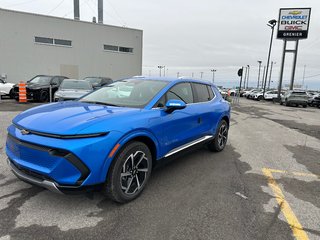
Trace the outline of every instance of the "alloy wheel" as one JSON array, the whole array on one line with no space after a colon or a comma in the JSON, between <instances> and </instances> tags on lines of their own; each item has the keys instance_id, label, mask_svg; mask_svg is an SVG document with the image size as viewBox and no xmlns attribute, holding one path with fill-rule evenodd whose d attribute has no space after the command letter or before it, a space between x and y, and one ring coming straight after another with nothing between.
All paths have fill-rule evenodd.
<instances>
[{"instance_id":1,"label":"alloy wheel","mask_svg":"<svg viewBox=\"0 0 320 240\"><path fill-rule=\"evenodd\" d=\"M228 128L226 124L222 124L219 130L218 137L218 144L220 148L222 148L226 145L227 141L228 132Z\"/></svg>"},{"instance_id":2,"label":"alloy wheel","mask_svg":"<svg viewBox=\"0 0 320 240\"><path fill-rule=\"evenodd\" d=\"M124 194L129 195L135 194L137 192L143 187L147 178L149 161L145 153L141 151L135 151L137 152L131 154L126 160L123 165L122 168L120 176L120 182L121 188Z\"/></svg>"}]
</instances>

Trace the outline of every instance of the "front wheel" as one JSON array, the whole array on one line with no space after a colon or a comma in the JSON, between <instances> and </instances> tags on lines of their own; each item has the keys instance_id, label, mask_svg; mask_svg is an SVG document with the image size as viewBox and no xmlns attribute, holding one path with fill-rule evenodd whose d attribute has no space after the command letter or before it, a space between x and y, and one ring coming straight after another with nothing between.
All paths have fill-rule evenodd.
<instances>
[{"instance_id":1,"label":"front wheel","mask_svg":"<svg viewBox=\"0 0 320 240\"><path fill-rule=\"evenodd\" d=\"M105 192L108 197L117 202L122 203L128 202L134 199L139 196L143 190L150 176L152 168L152 157L151 153L149 149L144 143L140 142L131 142L124 147L116 157L113 161L112 165L110 168L109 173L107 177L104 189Z\"/></svg>"},{"instance_id":2,"label":"front wheel","mask_svg":"<svg viewBox=\"0 0 320 240\"><path fill-rule=\"evenodd\" d=\"M224 120L222 120L219 125L217 131L215 138L210 142L208 144L209 151L218 152L222 151L225 147L227 142L228 136L228 131L229 127L226 121Z\"/></svg>"}]
</instances>

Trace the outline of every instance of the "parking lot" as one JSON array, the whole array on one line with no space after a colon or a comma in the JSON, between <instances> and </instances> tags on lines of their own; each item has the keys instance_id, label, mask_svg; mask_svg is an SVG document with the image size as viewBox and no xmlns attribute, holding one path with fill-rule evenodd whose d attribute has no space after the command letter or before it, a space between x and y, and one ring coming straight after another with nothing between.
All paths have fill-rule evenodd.
<instances>
[{"instance_id":1,"label":"parking lot","mask_svg":"<svg viewBox=\"0 0 320 240\"><path fill-rule=\"evenodd\" d=\"M141 196L132 202L122 205L114 203L99 193L75 195L59 195L21 182L10 172L6 162L5 146L6 130L12 119L21 111L37 104L19 105L10 100L3 100L0 105L0 240L9 239L182 239L320 239L320 109L287 107L263 101L259 102L241 99L239 104L233 106L228 145L222 153L212 153L204 148L189 153L155 170L146 188Z\"/></svg>"}]
</instances>

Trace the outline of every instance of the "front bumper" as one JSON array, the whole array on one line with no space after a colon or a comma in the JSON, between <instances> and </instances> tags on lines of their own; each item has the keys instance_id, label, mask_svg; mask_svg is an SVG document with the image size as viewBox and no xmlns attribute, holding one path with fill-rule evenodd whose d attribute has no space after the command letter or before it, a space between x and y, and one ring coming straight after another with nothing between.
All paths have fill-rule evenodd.
<instances>
[{"instance_id":1,"label":"front bumper","mask_svg":"<svg viewBox=\"0 0 320 240\"><path fill-rule=\"evenodd\" d=\"M45 187L53 183L59 190L67 188L80 188L86 186L93 186L104 182L112 159L107 156L120 138L122 134L118 132L111 132L106 136L77 139L60 139L32 134L23 135L20 130L13 125L8 128L8 135L6 145L6 152L12 166L24 173L33 178L35 177L38 180L31 183Z\"/></svg>"},{"instance_id":2,"label":"front bumper","mask_svg":"<svg viewBox=\"0 0 320 240\"><path fill-rule=\"evenodd\" d=\"M8 164L10 167L12 171L17 177L23 181L39 186L47 189L53 192L57 193L62 194L58 187L59 185L56 183L52 181L35 177L25 173L25 172L19 169L14 165L10 159L8 159Z\"/></svg>"}]
</instances>

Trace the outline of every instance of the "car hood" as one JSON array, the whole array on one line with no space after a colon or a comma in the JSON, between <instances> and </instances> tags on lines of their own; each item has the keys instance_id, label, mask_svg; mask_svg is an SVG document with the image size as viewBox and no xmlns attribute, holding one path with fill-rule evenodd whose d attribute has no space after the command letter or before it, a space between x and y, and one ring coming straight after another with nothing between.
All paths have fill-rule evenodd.
<instances>
[{"instance_id":1,"label":"car hood","mask_svg":"<svg viewBox=\"0 0 320 240\"><path fill-rule=\"evenodd\" d=\"M37 83L27 82L26 85L26 87L30 89L43 88L49 88L50 86L50 84L48 83ZM14 87L19 87L19 84L15 84Z\"/></svg>"},{"instance_id":2,"label":"car hood","mask_svg":"<svg viewBox=\"0 0 320 240\"><path fill-rule=\"evenodd\" d=\"M13 119L13 123L21 128L41 132L62 135L87 134L117 130L124 120L144 110L134 108L116 107L94 104L78 102L79 101L68 101L66 102L61 102L44 105L30 109L21 113Z\"/></svg>"},{"instance_id":3,"label":"car hood","mask_svg":"<svg viewBox=\"0 0 320 240\"><path fill-rule=\"evenodd\" d=\"M57 97L68 98L79 98L88 93L92 91L93 90L60 90L55 93L56 98Z\"/></svg>"}]
</instances>

